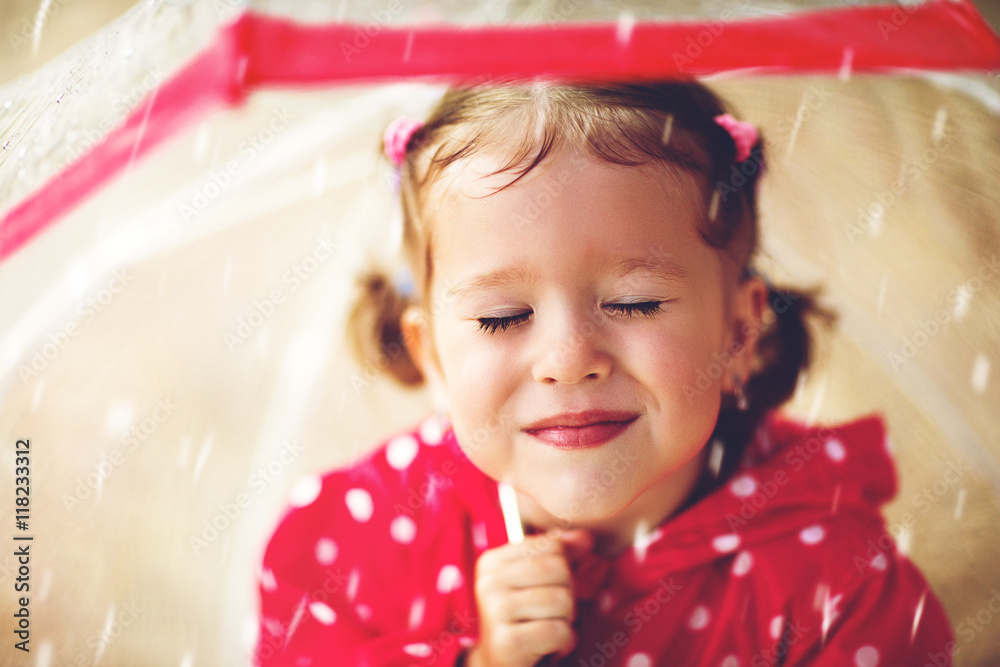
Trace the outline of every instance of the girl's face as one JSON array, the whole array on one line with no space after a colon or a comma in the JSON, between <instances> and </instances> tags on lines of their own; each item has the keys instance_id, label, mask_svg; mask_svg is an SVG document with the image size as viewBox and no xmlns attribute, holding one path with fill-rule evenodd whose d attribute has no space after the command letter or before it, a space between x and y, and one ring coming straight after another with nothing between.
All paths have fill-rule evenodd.
<instances>
[{"instance_id":1,"label":"girl's face","mask_svg":"<svg viewBox=\"0 0 1000 667\"><path fill-rule=\"evenodd\" d=\"M658 165L624 168L579 153L559 151L516 183L495 193L511 176L491 176L501 159L480 154L446 175L428 207L433 210L433 274L429 295L432 320L406 324L432 388L444 399L454 430L469 458L488 475L516 488L530 522L598 527L602 521L656 507L676 507L691 490L704 463L701 453L717 421L721 392L730 390L730 372L746 377L752 345L741 345L741 353L729 362L725 352L759 321L763 287L753 280L738 286L727 276L720 253L705 244L697 230L705 205L695 175Z\"/></svg>"}]
</instances>

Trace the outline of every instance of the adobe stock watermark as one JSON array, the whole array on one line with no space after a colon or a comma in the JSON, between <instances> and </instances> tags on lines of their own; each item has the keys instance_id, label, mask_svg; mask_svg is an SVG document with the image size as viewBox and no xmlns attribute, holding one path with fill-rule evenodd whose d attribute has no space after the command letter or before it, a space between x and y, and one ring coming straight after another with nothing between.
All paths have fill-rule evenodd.
<instances>
[{"instance_id":1,"label":"adobe stock watermark","mask_svg":"<svg viewBox=\"0 0 1000 667\"><path fill-rule=\"evenodd\" d=\"M799 473L815 458L822 453L827 456L840 454L842 445L836 440L838 431L835 427L822 426L804 442L790 449L784 454L784 466L773 472L770 478L756 480L739 474L728 483L733 494L741 499L740 507L737 513L730 512L725 516L732 533L737 533L758 515L791 479L791 473Z\"/></svg>"},{"instance_id":2,"label":"adobe stock watermark","mask_svg":"<svg viewBox=\"0 0 1000 667\"><path fill-rule=\"evenodd\" d=\"M712 352L713 362L706 367L699 370L694 381L685 384L684 390L685 396L690 404L707 391L730 370L746 347L753 344L760 339L771 323L762 319L758 324L745 323L741 328L741 339L735 341L723 353ZM786 313L801 296L793 292L785 292L772 288L769 293L770 307L775 316L780 317Z\"/></svg>"},{"instance_id":3,"label":"adobe stock watermark","mask_svg":"<svg viewBox=\"0 0 1000 667\"><path fill-rule=\"evenodd\" d=\"M361 56L363 51L391 24L393 17L403 11L404 3L400 0L389 0L383 9L377 10L371 13L372 20L360 25L355 25L353 38L350 42L343 40L338 44L345 62L349 63ZM409 57L409 45L403 55L404 63Z\"/></svg>"},{"instance_id":4,"label":"adobe stock watermark","mask_svg":"<svg viewBox=\"0 0 1000 667\"><path fill-rule=\"evenodd\" d=\"M285 473L289 465L299 457L305 449L295 440L283 442L283 447L275 458L249 475L245 489L230 500L218 505L218 512L202 522L200 533L189 534L188 543L194 555L198 556L228 530L265 490Z\"/></svg>"},{"instance_id":5,"label":"adobe stock watermark","mask_svg":"<svg viewBox=\"0 0 1000 667\"><path fill-rule=\"evenodd\" d=\"M157 399L155 406L146 417L124 434L121 439L121 448L112 449L101 461L93 465L93 470L83 477L77 478L73 493L62 493L61 500L67 511L71 513L97 492L116 470L124 464L128 453L134 452L170 418L179 406L169 398Z\"/></svg>"},{"instance_id":6,"label":"adobe stock watermark","mask_svg":"<svg viewBox=\"0 0 1000 667\"><path fill-rule=\"evenodd\" d=\"M101 658L108 647L124 634L125 630L133 624L146 609L138 605L134 600L123 605L119 610L116 605L110 609L102 630L92 632L86 640L87 651L81 650L71 664L75 667L86 667L90 665L96 666L100 664Z\"/></svg>"},{"instance_id":7,"label":"adobe stock watermark","mask_svg":"<svg viewBox=\"0 0 1000 667\"><path fill-rule=\"evenodd\" d=\"M967 301L1000 273L1000 261L995 254L980 265L974 274L949 292L946 300L953 308L938 307L932 315L919 321L919 329L902 339L898 351L887 351L887 358L893 371L897 371L903 365L912 362L922 349L926 348L936 336L942 332L958 310L960 304Z\"/></svg>"},{"instance_id":8,"label":"adobe stock watermark","mask_svg":"<svg viewBox=\"0 0 1000 667\"><path fill-rule=\"evenodd\" d=\"M349 381L356 394L360 394L362 389L372 385L377 378L390 367L393 362L407 352L405 336L401 333L395 340L382 344L382 348L375 360L366 362L363 366L359 375L356 371L349 376ZM445 284L438 294L431 299L430 303L422 306L419 310L417 316L417 323L425 327L430 326L433 319L442 315L457 298L454 292L455 283L446 279Z\"/></svg>"},{"instance_id":9,"label":"adobe stock watermark","mask_svg":"<svg viewBox=\"0 0 1000 667\"><path fill-rule=\"evenodd\" d=\"M321 571L325 575L321 584L317 586L302 599L301 609L294 614L287 625L276 619L265 620L264 625L266 632L259 640L258 646L252 649L246 660L233 665L232 667L244 667L248 664L258 664L254 660L254 655L265 662L277 654L283 653L287 645L288 638L292 635L303 613L311 613L315 616L335 617L335 613L327 604L331 597L350 585L350 576L344 573L340 565L337 568L326 567ZM266 571L262 578L269 577L270 581L264 584L266 590L271 585L277 586L273 573Z\"/></svg>"},{"instance_id":10,"label":"adobe stock watermark","mask_svg":"<svg viewBox=\"0 0 1000 667\"><path fill-rule=\"evenodd\" d=\"M115 93L109 106L110 112L99 120L94 127L80 131L82 138L78 141L74 141L77 131L70 131L68 138L72 144L63 162L57 166L58 172L71 163L77 161L103 140L113 130L151 93L159 87L167 77L167 73L153 65L147 69L142 79L126 91Z\"/></svg>"},{"instance_id":11,"label":"adobe stock watermark","mask_svg":"<svg viewBox=\"0 0 1000 667\"><path fill-rule=\"evenodd\" d=\"M7 38L8 44L12 53L17 54L26 46L34 44L36 35L49 20L61 13L64 7L70 4L73 0L51 0L48 2L34 3L38 8L33 18L23 17L19 26L8 33Z\"/></svg>"},{"instance_id":12,"label":"adobe stock watermark","mask_svg":"<svg viewBox=\"0 0 1000 667\"><path fill-rule=\"evenodd\" d=\"M931 484L927 485L911 499L912 510L907 510L876 540L868 540L866 553L862 556L858 555L853 556L853 563L860 576L869 569L884 570L890 565L892 555L896 549L896 543L892 537L901 542L907 539L919 516L926 514L942 498L960 483L966 473L973 471L972 467L966 464L960 459L948 460L945 470L940 477ZM901 545L900 550L907 550Z\"/></svg>"},{"instance_id":13,"label":"adobe stock watermark","mask_svg":"<svg viewBox=\"0 0 1000 667\"><path fill-rule=\"evenodd\" d=\"M222 193L242 171L250 163L273 142L278 134L285 130L297 116L283 107L274 111L265 125L245 139L238 148L239 159L229 160L220 170L210 169L208 178L199 186L195 188L193 194L178 205L178 210L184 223L189 223L207 209L214 199L219 197Z\"/></svg>"},{"instance_id":14,"label":"adobe stock watermark","mask_svg":"<svg viewBox=\"0 0 1000 667\"><path fill-rule=\"evenodd\" d=\"M516 213L511 217L518 231L522 231L535 222L538 218L562 193L566 184L570 183L571 175L568 169L563 169L553 178L544 178L541 182L543 191L534 196L529 202L527 207L522 211Z\"/></svg>"},{"instance_id":15,"label":"adobe stock watermark","mask_svg":"<svg viewBox=\"0 0 1000 667\"><path fill-rule=\"evenodd\" d=\"M947 642L942 651L929 653L923 667L947 667L953 664L953 658L960 653L962 646L970 644L992 624L1000 615L1000 591L995 587L991 587L989 600L973 615L969 615L955 625L955 639Z\"/></svg>"},{"instance_id":16,"label":"adobe stock watermark","mask_svg":"<svg viewBox=\"0 0 1000 667\"><path fill-rule=\"evenodd\" d=\"M780 138L787 138L784 157L787 159L791 154L802 126L833 97L833 93L822 83L811 84L805 92L796 111L785 115L775 125L776 132L768 138L776 141Z\"/></svg>"},{"instance_id":17,"label":"adobe stock watermark","mask_svg":"<svg viewBox=\"0 0 1000 667\"><path fill-rule=\"evenodd\" d=\"M919 154L908 158L902 164L899 175L888 188L875 194L872 202L866 208L859 207L857 220L853 223L845 223L843 227L849 241L856 243L858 238L863 235L876 236L880 233L886 212L900 201L912 185L916 184L954 143L959 134L953 129L946 129L934 146L926 149Z\"/></svg>"},{"instance_id":18,"label":"adobe stock watermark","mask_svg":"<svg viewBox=\"0 0 1000 667\"><path fill-rule=\"evenodd\" d=\"M295 263L282 274L281 281L284 288L278 287L272 289L268 295L261 299L254 300L252 309L244 316L240 317L232 330L223 333L223 339L229 351L233 351L249 339L277 311L279 306L285 302L287 297L294 293L332 257L339 246L323 238L319 238L309 254Z\"/></svg>"},{"instance_id":19,"label":"adobe stock watermark","mask_svg":"<svg viewBox=\"0 0 1000 667\"><path fill-rule=\"evenodd\" d=\"M733 3L720 12L717 19L702 22L703 29L693 36L689 36L684 45L674 50L671 57L674 64L679 72L687 72L706 51L712 47L718 37L724 32L726 25L738 17L738 11L732 8L737 5L741 10L749 6L749 0L744 0L738 3Z\"/></svg>"},{"instance_id":20,"label":"adobe stock watermark","mask_svg":"<svg viewBox=\"0 0 1000 667\"><path fill-rule=\"evenodd\" d=\"M884 41L888 42L891 36L902 28L908 21L910 17L920 8L921 2L901 0L895 7L888 20L881 19L876 23L880 33L883 37Z\"/></svg>"},{"instance_id":21,"label":"adobe stock watermark","mask_svg":"<svg viewBox=\"0 0 1000 667\"><path fill-rule=\"evenodd\" d=\"M88 297L76 307L77 317L66 323L61 330L49 333L46 342L34 348L29 362L20 364L17 368L22 383L26 383L30 379L36 378L47 369L49 365L80 333L84 326L110 305L114 298L124 290L133 279L126 269L113 270L110 279L103 288L93 295Z\"/></svg>"},{"instance_id":22,"label":"adobe stock watermark","mask_svg":"<svg viewBox=\"0 0 1000 667\"><path fill-rule=\"evenodd\" d=\"M622 618L627 630L616 630L606 642L594 642L594 652L587 658L580 658L576 667L605 667L610 664L615 664L614 659L628 644L631 639L638 634L668 605L673 601L683 588L680 584L676 583L673 577L659 579L657 588L640 603L636 603Z\"/></svg>"}]
</instances>

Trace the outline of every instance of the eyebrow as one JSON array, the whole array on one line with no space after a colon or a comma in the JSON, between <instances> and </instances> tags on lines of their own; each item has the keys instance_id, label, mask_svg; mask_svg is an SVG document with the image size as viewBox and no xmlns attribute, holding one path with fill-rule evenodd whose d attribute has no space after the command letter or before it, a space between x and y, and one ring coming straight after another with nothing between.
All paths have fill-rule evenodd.
<instances>
[{"instance_id":1,"label":"eyebrow","mask_svg":"<svg viewBox=\"0 0 1000 667\"><path fill-rule=\"evenodd\" d=\"M689 274L684 267L664 257L648 256L644 257L618 257L595 267L597 272L608 271L620 278L625 278L634 272L647 271L665 282L685 281ZM474 276L448 286L448 292L454 296L461 297L477 292L518 284L531 284L537 281L537 275L528 269L516 265Z\"/></svg>"},{"instance_id":2,"label":"eyebrow","mask_svg":"<svg viewBox=\"0 0 1000 667\"><path fill-rule=\"evenodd\" d=\"M616 258L598 267L598 270L607 270L617 275L622 279L635 272L644 271L651 273L656 277L668 282L684 281L690 275L685 267L672 261L666 256L649 255L642 257L628 257Z\"/></svg>"},{"instance_id":3,"label":"eyebrow","mask_svg":"<svg viewBox=\"0 0 1000 667\"><path fill-rule=\"evenodd\" d=\"M469 278L448 286L448 293L460 297L472 293L517 284L531 284L535 282L537 277L534 273L522 267L516 266L496 270Z\"/></svg>"}]
</instances>

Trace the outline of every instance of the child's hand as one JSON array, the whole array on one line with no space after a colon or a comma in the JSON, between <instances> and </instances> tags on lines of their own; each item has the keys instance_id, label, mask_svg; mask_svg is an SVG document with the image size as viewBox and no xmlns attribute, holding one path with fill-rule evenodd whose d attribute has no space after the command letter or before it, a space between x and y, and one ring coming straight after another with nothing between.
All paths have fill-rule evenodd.
<instances>
[{"instance_id":1,"label":"child's hand","mask_svg":"<svg viewBox=\"0 0 1000 667\"><path fill-rule=\"evenodd\" d=\"M593 540L589 533L578 529L563 531L556 529L545 534L527 537L522 544L509 544L484 552L476 564L475 590L480 622L480 642L468 653L468 667L531 667L548 654L566 655L573 650L576 640L572 627L574 613L573 584L569 561L593 548Z\"/></svg>"}]
</instances>

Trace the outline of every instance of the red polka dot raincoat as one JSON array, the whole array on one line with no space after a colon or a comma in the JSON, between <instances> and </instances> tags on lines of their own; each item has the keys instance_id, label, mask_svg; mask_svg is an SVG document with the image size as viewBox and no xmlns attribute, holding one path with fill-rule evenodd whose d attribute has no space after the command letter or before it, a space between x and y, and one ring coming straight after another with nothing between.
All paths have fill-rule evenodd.
<instances>
[{"instance_id":1,"label":"red polka dot raincoat","mask_svg":"<svg viewBox=\"0 0 1000 667\"><path fill-rule=\"evenodd\" d=\"M848 667L947 666L951 632L943 610L919 571L898 550L886 530L878 508L896 493L895 475L882 422L874 416L834 427L812 428L775 416L767 420L748 449L740 471L714 491L655 529L647 538L613 559L592 555L573 563L577 648L558 664L576 667L648 667L652 666L761 667L798 665ZM292 491L291 506L268 544L261 573L261 624L256 659L263 667L454 665L478 636L473 576L478 555L507 541L496 485L464 456L452 432L432 416L413 432L395 436L354 466L302 480Z\"/></svg>"}]
</instances>

